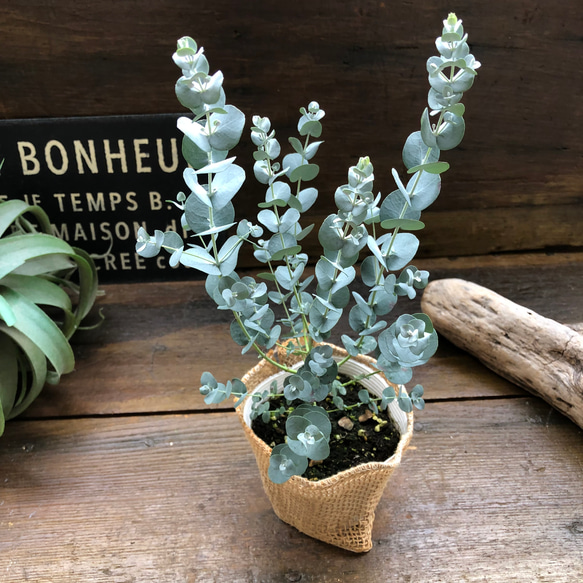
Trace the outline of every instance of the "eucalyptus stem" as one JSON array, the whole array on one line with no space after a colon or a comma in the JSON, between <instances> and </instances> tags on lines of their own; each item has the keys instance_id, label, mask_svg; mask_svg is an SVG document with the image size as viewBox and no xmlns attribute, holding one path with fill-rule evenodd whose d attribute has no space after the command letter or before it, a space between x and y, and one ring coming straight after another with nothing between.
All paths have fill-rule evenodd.
<instances>
[{"instance_id":1,"label":"eucalyptus stem","mask_svg":"<svg viewBox=\"0 0 583 583\"><path fill-rule=\"evenodd\" d=\"M252 346L259 356L271 364L275 366L284 372L295 373L295 370L280 363L270 358L267 354L263 352L255 342L253 342ZM239 314L237 312L233 312L235 318L241 329L245 334L251 342L252 339L250 335L244 325Z\"/></svg>"}]
</instances>

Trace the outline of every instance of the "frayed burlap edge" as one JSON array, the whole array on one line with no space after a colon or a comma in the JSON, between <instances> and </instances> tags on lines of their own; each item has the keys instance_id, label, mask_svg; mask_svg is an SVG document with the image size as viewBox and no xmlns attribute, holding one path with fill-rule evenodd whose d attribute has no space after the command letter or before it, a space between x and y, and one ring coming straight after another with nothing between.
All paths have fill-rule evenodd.
<instances>
[{"instance_id":1,"label":"frayed burlap edge","mask_svg":"<svg viewBox=\"0 0 583 583\"><path fill-rule=\"evenodd\" d=\"M407 414L407 430L401 437L395 454L384 462L371 462L348 469L326 479L314 482L302 477L295 476L283 484L274 484L268 477L269 460L272 449L253 432L244 419L243 413L244 403L236 409L243 429L255 455L264 489L277 516L300 531L314 538L353 552L366 552L372 548L372 529L376 509L388 480L400 462L401 458L411 439L413 430L413 413ZM262 381L281 371L267 361L263 360L242 378L250 393ZM280 349L269 356L287 365L297 363L300 359L286 355L284 350ZM360 356L355 359L370 366L375 362L371 357ZM343 357L347 354L343 349L333 346L336 355Z\"/></svg>"}]
</instances>

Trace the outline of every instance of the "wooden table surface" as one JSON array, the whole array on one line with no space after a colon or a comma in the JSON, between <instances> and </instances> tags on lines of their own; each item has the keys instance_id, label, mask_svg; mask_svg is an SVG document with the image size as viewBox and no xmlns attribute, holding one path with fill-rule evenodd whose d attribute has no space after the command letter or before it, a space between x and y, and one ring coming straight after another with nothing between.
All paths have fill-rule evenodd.
<instances>
[{"instance_id":1,"label":"wooden table surface","mask_svg":"<svg viewBox=\"0 0 583 583\"><path fill-rule=\"evenodd\" d=\"M417 582L574 582L583 580L583 431L540 400L499 377L443 339L435 359L417 371L415 379L426 387L427 409L417 413L413 441L380 502L373 533L374 547L367 555L355 555L308 538L275 517L262 490L254 459L233 411L206 407L197 391L201 371L210 370L223 380L241 375L256 361L253 355L240 356L227 331L228 315L214 310L201 281L107 286L99 302L106 319L99 330L79 333L76 342L77 368L57 386L47 388L24 416L9 423L0 443L0 581L10 583L154 582L158 583ZM492 256L425 260L417 266L431 270L432 278L461 277L486 286L546 316L583 331L583 253ZM400 301L394 313L415 311L419 304Z\"/></svg>"}]
</instances>

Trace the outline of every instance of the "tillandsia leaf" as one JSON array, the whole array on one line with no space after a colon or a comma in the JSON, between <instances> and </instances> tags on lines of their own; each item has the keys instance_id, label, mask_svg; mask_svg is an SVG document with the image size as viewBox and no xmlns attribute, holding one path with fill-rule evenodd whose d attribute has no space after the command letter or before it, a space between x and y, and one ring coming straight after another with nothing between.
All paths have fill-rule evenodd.
<instances>
[{"instance_id":1,"label":"tillandsia leaf","mask_svg":"<svg viewBox=\"0 0 583 583\"><path fill-rule=\"evenodd\" d=\"M76 247L72 247L76 254L70 258L76 263L78 275L79 283L77 290L77 305L74 311L76 318L76 329L83 319L88 315L94 304L98 293L98 274L96 265L90 255L85 251Z\"/></svg>"},{"instance_id":2,"label":"tillandsia leaf","mask_svg":"<svg viewBox=\"0 0 583 583\"><path fill-rule=\"evenodd\" d=\"M0 321L0 335L3 334L10 338L22 353L24 360L19 359L19 363L21 386L16 388L16 396L12 410L5 416L6 420L15 417L25 410L34 400L40 393L48 377L47 360L45 355L29 338L14 327L6 327Z\"/></svg>"},{"instance_id":3,"label":"tillandsia leaf","mask_svg":"<svg viewBox=\"0 0 583 583\"><path fill-rule=\"evenodd\" d=\"M32 276L20 275L9 275L1 280L0 286L4 286L23 296L35 304L53 307L62 310L64 318L64 322L61 328L65 336L68 337L74 332L78 323L73 312L73 308L70 296L64 289L57 284L45 279ZM14 318L14 313L0 291L0 317L2 317L2 302L6 302L6 306ZM13 325L16 320L11 324L4 318L8 325Z\"/></svg>"},{"instance_id":4,"label":"tillandsia leaf","mask_svg":"<svg viewBox=\"0 0 583 583\"><path fill-rule=\"evenodd\" d=\"M4 420L8 418L14 406L18 388L18 376L19 348L11 338L2 334L0 329L0 369L3 373L0 376L0 409L2 410L0 422L0 436L4 430Z\"/></svg>"},{"instance_id":5,"label":"tillandsia leaf","mask_svg":"<svg viewBox=\"0 0 583 583\"><path fill-rule=\"evenodd\" d=\"M13 326L16 322L16 317L10 305L6 299L0 294L0 319L4 320L7 326Z\"/></svg>"},{"instance_id":6,"label":"tillandsia leaf","mask_svg":"<svg viewBox=\"0 0 583 583\"><path fill-rule=\"evenodd\" d=\"M51 234L51 228L50 221L47 215L41 207L34 205L28 205L25 201L17 200L8 200L0 203L0 237L2 237L10 226L19 218L28 213L32 214L39 224L39 230L44 233Z\"/></svg>"},{"instance_id":7,"label":"tillandsia leaf","mask_svg":"<svg viewBox=\"0 0 583 583\"><path fill-rule=\"evenodd\" d=\"M44 354L54 368L57 378L64 374L72 371L74 366L74 356L71 347L60 329L45 312L24 296L10 289L0 285L0 292L11 308L15 318L14 328L30 339Z\"/></svg>"},{"instance_id":8,"label":"tillandsia leaf","mask_svg":"<svg viewBox=\"0 0 583 583\"><path fill-rule=\"evenodd\" d=\"M72 248L68 243L51 235L40 233L32 235L28 234L11 236L0 240L0 279L6 275L16 270L28 261L49 255L62 255L68 258L75 253Z\"/></svg>"}]
</instances>

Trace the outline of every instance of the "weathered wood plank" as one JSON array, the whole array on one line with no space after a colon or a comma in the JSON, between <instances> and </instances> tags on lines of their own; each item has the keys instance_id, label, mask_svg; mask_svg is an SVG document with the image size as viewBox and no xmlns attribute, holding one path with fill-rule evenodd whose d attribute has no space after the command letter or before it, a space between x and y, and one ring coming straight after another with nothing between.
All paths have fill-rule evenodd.
<instances>
[{"instance_id":1,"label":"weathered wood plank","mask_svg":"<svg viewBox=\"0 0 583 583\"><path fill-rule=\"evenodd\" d=\"M431 209L423 213L422 218L426 226L418 235L420 242L418 258L433 257L475 255L505 252L533 251L550 248L563 250L571 246L577 248L583 247L583 233L579 227L583 217L583 200L580 187L577 196L580 200L571 204L557 204L549 203L510 208L504 205L498 209L494 190L489 190L482 200L486 208L462 208L466 205L450 190L449 177L444 177L443 194ZM315 231L302 241L303 250L311 257L319 257L322 250ZM324 202L322 210L308 219L317 225L321 224L328 214L336 211L329 199L328 203ZM247 267L257 265L249 248L243 248L240 264ZM510 185L501 183L501 187L504 197ZM245 209L252 209L251 202L240 205ZM251 217L253 211L247 211L247 216ZM467 197L467 192L463 192L461 197Z\"/></svg>"},{"instance_id":2,"label":"weathered wood plank","mask_svg":"<svg viewBox=\"0 0 583 583\"><path fill-rule=\"evenodd\" d=\"M4 83L0 116L8 118L179 112L173 89L178 71L171 61L176 39L188 33L205 45L213 69L223 69L228 97L249 117L256 113L269 116L283 141L295 131L297 108L316 98L327 112L318 163L322 170L317 183L324 195L346 181L346 168L368 154L376 165L376 188L387 194L393 189L390 167L400 168L400 152L407 135L418 127L420 113L426 105L427 85L425 63L449 7L439 4L425 5L422 15L411 1L373 2L369 0L279 3L241 7L236 0L214 0L161 2L149 0L135 4L105 0L97 3L86 0L40 0L32 6L23 0L15 0L0 7L0 30L4 48L0 60ZM460 13L468 29L473 50L483 64L475 88L467 95L467 134L461 148L444 156L453 166L444 177L443 194L426 216L431 242L420 249L425 256L470 254L582 245L579 225L583 210L581 180L582 80L576 75L583 55L580 37L583 19L577 0L546 4L532 0L516 3L497 1L466 3ZM239 207L252 209L263 188L249 186L239 196ZM248 144L235 153L251 175L251 149ZM332 211L332 196L323 196L322 215Z\"/></svg>"},{"instance_id":3,"label":"weathered wood plank","mask_svg":"<svg viewBox=\"0 0 583 583\"><path fill-rule=\"evenodd\" d=\"M253 457L233 413L47 421L18 421L8 426L0 452L0 578L6 583L58 581L64 583L119 581L267 583L333 581L378 583L410 581L432 583L437 581L570 583L583 578L583 431L536 398L431 404L418 416L413 443L379 505L373 536L376 545L369 554L359 557L307 538L275 518L263 493Z\"/></svg>"},{"instance_id":4,"label":"weathered wood plank","mask_svg":"<svg viewBox=\"0 0 583 583\"><path fill-rule=\"evenodd\" d=\"M207 408L197 391L201 373L208 369L224 380L242 376L257 360L251 353L241 356L228 331L229 315L216 309L206 295L202 281L115 285L104 286L106 294L100 301L106 319L100 329L82 333L76 339L77 371L64 377L59 385L47 387L28 412L29 416L65 416L160 411L183 411ZM416 266L429 269L432 278L459 277L484 285L513 300L568 325L583 325L583 298L578 291L583 273L583 253L551 256L536 255L426 260ZM439 351L429 365L419 368L413 379L425 386L428 398L438 399L522 395L523 391L489 371L477 361L442 339ZM390 317L420 311L419 301L400 300ZM340 344L340 334L351 332L347 325L335 334L334 341Z\"/></svg>"}]
</instances>

